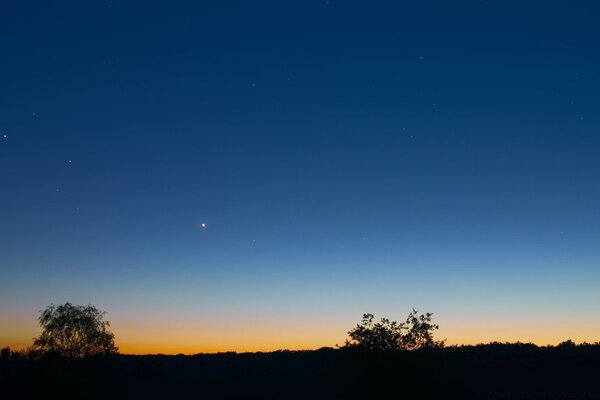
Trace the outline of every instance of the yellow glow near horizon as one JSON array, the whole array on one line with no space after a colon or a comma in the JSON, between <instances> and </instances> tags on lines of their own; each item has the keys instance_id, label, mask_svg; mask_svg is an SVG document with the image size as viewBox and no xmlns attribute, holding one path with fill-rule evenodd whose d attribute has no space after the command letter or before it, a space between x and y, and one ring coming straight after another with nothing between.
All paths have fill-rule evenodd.
<instances>
[{"instance_id":1,"label":"yellow glow near horizon","mask_svg":"<svg viewBox=\"0 0 600 400\"><path fill-rule=\"evenodd\" d=\"M126 325L113 329L120 352L126 354L191 354L225 352L229 351L246 352L285 350L312 350L324 347L334 347L338 344L342 345L347 337L346 333L350 327L339 324L265 324L248 326L243 324L235 325L196 326L192 325L166 325L146 323ZM494 341L503 342L530 342L539 345L555 345L565 340L570 339L576 342L595 342L600 340L598 325L560 326L546 324L510 326L498 323L486 326L449 325L436 332L436 338L441 339L445 338L447 345L453 345L487 343ZM8 325L3 325L0 329L0 347L8 346L15 350L23 349L32 344L32 338L39 334L39 328L34 320L20 319Z\"/></svg>"}]
</instances>

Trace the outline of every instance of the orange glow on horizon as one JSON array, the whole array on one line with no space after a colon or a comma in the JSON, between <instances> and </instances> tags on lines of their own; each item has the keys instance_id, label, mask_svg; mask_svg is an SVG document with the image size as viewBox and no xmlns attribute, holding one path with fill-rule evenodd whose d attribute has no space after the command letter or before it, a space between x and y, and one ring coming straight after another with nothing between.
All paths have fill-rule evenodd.
<instances>
[{"instance_id":1,"label":"orange glow on horizon","mask_svg":"<svg viewBox=\"0 0 600 400\"><path fill-rule=\"evenodd\" d=\"M292 320L271 316L262 318L212 319L205 323L181 321L174 317L160 320L138 314L137 319L127 318L123 315L113 317L111 328L116 338L116 344L122 354L187 354L229 352L250 352L284 350L311 350L345 344L348 330L354 327L358 321L344 317L299 316ZM541 345L555 345L568 339L578 343L585 342L592 343L600 341L600 323L585 318L559 321L558 319L533 321L513 318L511 323L507 323L508 318L491 317L485 320L481 318L465 320L449 317L435 320L441 327L435 334L436 339L446 339L446 345L469 345L493 342L520 342ZM39 336L40 330L37 320L28 313L8 314L0 326L0 347L8 346L14 350L21 350L31 345L34 337Z\"/></svg>"},{"instance_id":2,"label":"orange glow on horizon","mask_svg":"<svg viewBox=\"0 0 600 400\"><path fill-rule=\"evenodd\" d=\"M124 354L187 354L230 352L267 352L279 350L314 350L324 347L335 347L343 344L346 338L347 326L317 326L309 327L297 325L283 327L265 326L258 326L234 329L227 327L210 330L188 327L177 330L163 326L157 327L131 326L121 330L113 329L119 351ZM577 343L586 342L592 343L600 340L594 333L598 332L598 327L580 327L576 330L563 327L538 326L536 330L528 326L504 326L475 327L449 327L439 330L435 335L437 339L446 339L446 345L470 345L493 342L514 342L533 343L540 346L547 345L555 345L565 340L570 339ZM14 350L23 350L32 344L32 338L40 333L35 323L13 325L10 334L6 331L0 332L0 347L8 346Z\"/></svg>"}]
</instances>

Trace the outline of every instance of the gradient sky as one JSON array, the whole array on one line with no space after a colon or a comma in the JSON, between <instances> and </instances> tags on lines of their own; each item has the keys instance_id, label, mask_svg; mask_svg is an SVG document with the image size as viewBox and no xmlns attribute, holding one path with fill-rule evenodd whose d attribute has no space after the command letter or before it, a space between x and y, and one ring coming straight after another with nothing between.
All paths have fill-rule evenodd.
<instances>
[{"instance_id":1,"label":"gradient sky","mask_svg":"<svg viewBox=\"0 0 600 400\"><path fill-rule=\"evenodd\" d=\"M179 352L315 348L340 344L364 312L403 320L411 307L430 312L441 326L438 336L454 343L518 340L541 344L600 339L600 50L600 6L594 1L162 1L45 1L2 2L0 13L0 346L24 347L39 333L36 313L50 303L93 304L106 311L122 352Z\"/></svg>"}]
</instances>

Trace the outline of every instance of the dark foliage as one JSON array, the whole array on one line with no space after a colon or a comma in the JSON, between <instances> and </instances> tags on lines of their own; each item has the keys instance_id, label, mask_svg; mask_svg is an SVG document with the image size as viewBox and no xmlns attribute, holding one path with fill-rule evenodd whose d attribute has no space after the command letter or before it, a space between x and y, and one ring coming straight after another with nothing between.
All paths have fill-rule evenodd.
<instances>
[{"instance_id":1,"label":"dark foliage","mask_svg":"<svg viewBox=\"0 0 600 400\"><path fill-rule=\"evenodd\" d=\"M0 399L16 399L58 398L63 399L157 399L175 398L196 399L366 399L374 398L443 399L600 399L600 381L597 377L600 363L600 345L540 347L530 344L511 344L494 343L487 345L422 349L414 351L364 351L360 348L324 349L316 351L241 354L229 353L188 356L137 356L117 355L97 356L79 359L11 357L0 362Z\"/></svg>"},{"instance_id":2,"label":"dark foliage","mask_svg":"<svg viewBox=\"0 0 600 400\"><path fill-rule=\"evenodd\" d=\"M81 358L101 354L110 354L118 352L114 342L114 334L108 331L109 322L104 320L105 313L91 305L85 306L76 306L69 303L56 306L52 304L40 313L39 321L43 331L40 336L34 340L34 344L31 350L34 355L56 355L68 358Z\"/></svg>"},{"instance_id":3,"label":"dark foliage","mask_svg":"<svg viewBox=\"0 0 600 400\"><path fill-rule=\"evenodd\" d=\"M4 359L8 359L10 357L11 351L9 347L5 347L0 350L0 358Z\"/></svg>"},{"instance_id":4,"label":"dark foliage","mask_svg":"<svg viewBox=\"0 0 600 400\"><path fill-rule=\"evenodd\" d=\"M383 318L378 322L374 322L374 314L364 314L361 323L347 333L351 339L346 341L345 347L359 347L368 350L416 350L422 348L435 348L444 346L444 341L435 341L433 338L433 331L439 329L438 325L432 323L432 313L428 313L419 315L417 310L413 309L412 310L404 323L400 323Z\"/></svg>"}]
</instances>

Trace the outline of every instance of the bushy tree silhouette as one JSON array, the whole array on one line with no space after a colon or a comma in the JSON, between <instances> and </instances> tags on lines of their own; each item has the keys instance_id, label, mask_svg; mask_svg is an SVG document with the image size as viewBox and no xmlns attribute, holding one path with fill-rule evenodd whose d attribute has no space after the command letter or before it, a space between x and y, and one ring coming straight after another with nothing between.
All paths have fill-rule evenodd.
<instances>
[{"instance_id":1,"label":"bushy tree silhouette","mask_svg":"<svg viewBox=\"0 0 600 400\"><path fill-rule=\"evenodd\" d=\"M83 306L76 306L69 303L57 306L52 304L40 313L39 321L43 331L40 336L34 340L33 348L37 353L46 354L50 353L69 358L80 358L95 355L116 353L118 350L114 343L114 334L107 329L111 324L104 320L104 312L91 305Z\"/></svg>"},{"instance_id":2,"label":"bushy tree silhouette","mask_svg":"<svg viewBox=\"0 0 600 400\"><path fill-rule=\"evenodd\" d=\"M381 318L380 322L374 322L374 314L364 314L361 323L348 332L350 339L345 341L345 347L358 347L370 350L414 350L422 348L444 347L444 341L435 341L433 338L433 331L439 329L438 325L432 323L432 313L428 313L419 315L417 310L412 309L404 323L399 323L385 318Z\"/></svg>"},{"instance_id":3,"label":"bushy tree silhouette","mask_svg":"<svg viewBox=\"0 0 600 400\"><path fill-rule=\"evenodd\" d=\"M348 347L362 347L369 350L390 350L397 349L402 338L402 325L394 321L391 321L386 318L382 318L380 322L374 322L374 314L367 313L363 315L362 321L353 329L349 331L350 341L347 340L345 346Z\"/></svg>"},{"instance_id":4,"label":"bushy tree silhouette","mask_svg":"<svg viewBox=\"0 0 600 400\"><path fill-rule=\"evenodd\" d=\"M432 323L432 313L420 314L413 308L402 327L406 328L406 332L403 336L402 335L400 349L413 350L421 348L425 348L444 347L444 341L435 341L433 338L433 331L439 329L438 325Z\"/></svg>"}]
</instances>

